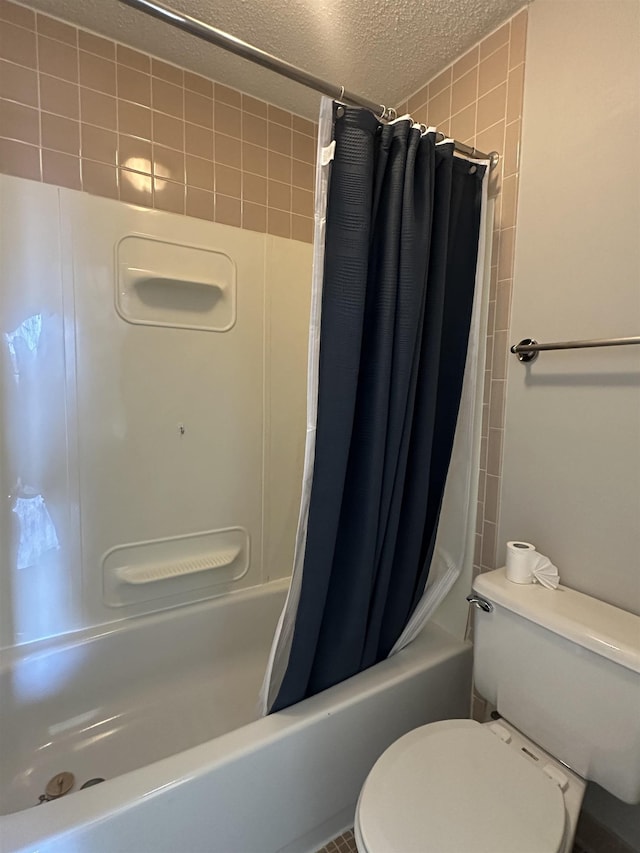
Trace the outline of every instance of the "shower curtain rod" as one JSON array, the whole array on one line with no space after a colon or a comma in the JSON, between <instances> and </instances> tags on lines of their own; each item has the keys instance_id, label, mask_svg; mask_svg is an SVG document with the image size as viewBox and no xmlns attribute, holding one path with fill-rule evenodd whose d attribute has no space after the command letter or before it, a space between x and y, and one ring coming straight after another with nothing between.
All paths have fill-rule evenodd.
<instances>
[{"instance_id":1,"label":"shower curtain rod","mask_svg":"<svg viewBox=\"0 0 640 853\"><path fill-rule=\"evenodd\" d=\"M219 47L251 61L292 80L339 101L367 108L380 118L386 120L393 120L397 115L395 109L381 105L347 90L342 86L336 86L284 60L274 56L227 33L188 15L153 0L119 0L124 4L143 12ZM454 140L454 146L456 151L472 159L490 160L490 168L494 168L500 158L498 152L484 153L471 146ZM445 139L444 134L438 133L439 138Z\"/></svg>"}]
</instances>

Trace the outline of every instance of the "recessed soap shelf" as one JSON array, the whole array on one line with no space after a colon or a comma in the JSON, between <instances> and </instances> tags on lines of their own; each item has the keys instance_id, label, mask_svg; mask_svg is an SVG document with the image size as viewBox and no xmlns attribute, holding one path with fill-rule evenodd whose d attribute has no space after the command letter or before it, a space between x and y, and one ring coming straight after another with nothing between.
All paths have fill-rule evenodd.
<instances>
[{"instance_id":1,"label":"recessed soap shelf","mask_svg":"<svg viewBox=\"0 0 640 853\"><path fill-rule=\"evenodd\" d=\"M118 568L115 573L121 581L132 584L144 584L220 568L230 565L240 555L241 547L236 547L207 555L199 558L164 564L124 566Z\"/></svg>"},{"instance_id":2,"label":"recessed soap shelf","mask_svg":"<svg viewBox=\"0 0 640 853\"><path fill-rule=\"evenodd\" d=\"M111 549L103 556L102 565L104 600L107 605L117 607L141 603L159 598L183 597L195 592L200 599L205 591L210 588L212 594L231 589L248 571L250 559L249 535L244 528L234 527L124 544Z\"/></svg>"}]
</instances>

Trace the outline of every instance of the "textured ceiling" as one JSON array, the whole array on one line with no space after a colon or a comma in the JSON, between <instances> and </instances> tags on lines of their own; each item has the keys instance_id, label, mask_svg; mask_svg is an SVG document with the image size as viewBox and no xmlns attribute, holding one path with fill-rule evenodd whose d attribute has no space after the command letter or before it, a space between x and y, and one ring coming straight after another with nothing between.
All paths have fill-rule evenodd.
<instances>
[{"instance_id":1,"label":"textured ceiling","mask_svg":"<svg viewBox=\"0 0 640 853\"><path fill-rule=\"evenodd\" d=\"M422 86L427 80L521 7L526 0L215 0L168 0L168 5L211 24L323 78L378 102L394 105ZM317 117L318 96L311 91L119 3L118 0L29 0L29 4L43 11L139 49L303 115Z\"/></svg>"}]
</instances>

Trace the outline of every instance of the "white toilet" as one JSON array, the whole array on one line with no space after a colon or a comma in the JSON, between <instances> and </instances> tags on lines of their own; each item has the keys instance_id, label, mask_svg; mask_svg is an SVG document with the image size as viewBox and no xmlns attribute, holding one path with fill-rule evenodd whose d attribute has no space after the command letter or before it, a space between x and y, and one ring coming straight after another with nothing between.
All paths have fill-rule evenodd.
<instances>
[{"instance_id":1,"label":"white toilet","mask_svg":"<svg viewBox=\"0 0 640 853\"><path fill-rule=\"evenodd\" d=\"M477 692L495 706L502 718L483 725L467 719L436 722L414 730L396 741L376 762L362 788L355 816L355 836L359 853L570 853L586 782L591 779L628 804L640 802L640 617L564 587L549 591L537 584L517 585L507 580L502 569L477 577L472 599L482 610L475 622L474 675Z\"/></svg>"}]
</instances>

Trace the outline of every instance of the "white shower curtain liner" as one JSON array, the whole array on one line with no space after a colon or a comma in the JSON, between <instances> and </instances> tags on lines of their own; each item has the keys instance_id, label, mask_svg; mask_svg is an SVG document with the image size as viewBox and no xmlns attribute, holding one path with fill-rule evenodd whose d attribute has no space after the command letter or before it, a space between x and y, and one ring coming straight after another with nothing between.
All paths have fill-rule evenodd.
<instances>
[{"instance_id":1,"label":"white shower curtain liner","mask_svg":"<svg viewBox=\"0 0 640 853\"><path fill-rule=\"evenodd\" d=\"M490 267L489 247L493 216L493 204L487 205L488 161L480 165L487 165L483 185L481 221L475 293L460 409L432 563L425 591L407 626L391 651L390 657L415 638L447 593L465 566L470 566L473 555L480 446L482 400L484 370L486 314L488 305L487 295ZM291 584L276 630L259 699L259 713L265 716L278 695L288 664L302 582L315 454L321 313L329 169L333 153L333 101L323 96L320 109L315 190L315 220L307 382L307 419L302 491Z\"/></svg>"}]
</instances>

